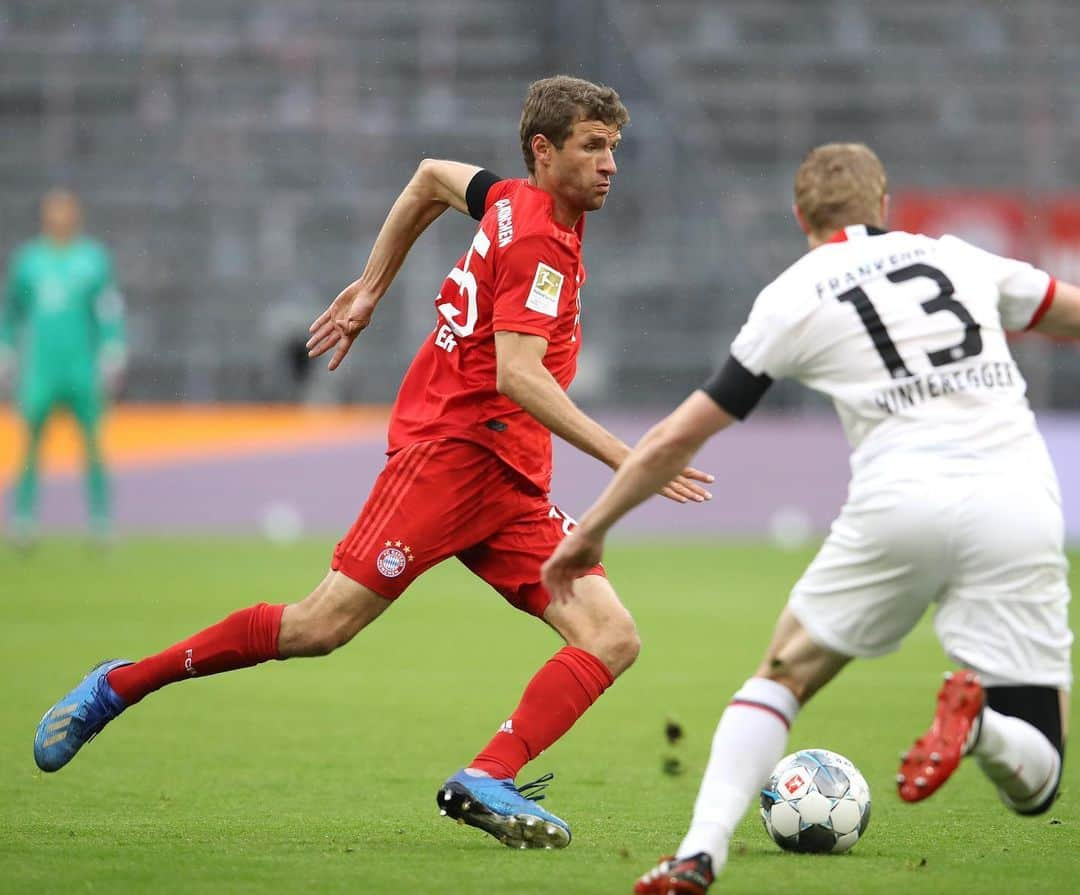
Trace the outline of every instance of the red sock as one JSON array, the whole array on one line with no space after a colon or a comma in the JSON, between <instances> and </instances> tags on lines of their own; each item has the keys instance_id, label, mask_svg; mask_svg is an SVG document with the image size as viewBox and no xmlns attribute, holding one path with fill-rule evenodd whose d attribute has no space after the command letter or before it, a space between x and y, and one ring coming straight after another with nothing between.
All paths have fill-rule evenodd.
<instances>
[{"instance_id":1,"label":"red sock","mask_svg":"<svg viewBox=\"0 0 1080 895\"><path fill-rule=\"evenodd\" d=\"M166 685L195 676L206 676L251 666L272 659L280 658L277 648L278 637L284 605L259 604L233 613L220 622L156 654L133 664L117 668L107 675L107 681L129 707L150 693Z\"/></svg>"},{"instance_id":2,"label":"red sock","mask_svg":"<svg viewBox=\"0 0 1080 895\"><path fill-rule=\"evenodd\" d=\"M602 661L584 650L567 646L556 653L534 676L525 689L521 701L508 721L470 765L474 769L482 770L495 778L515 778L523 766L563 736L615 679Z\"/></svg>"}]
</instances>

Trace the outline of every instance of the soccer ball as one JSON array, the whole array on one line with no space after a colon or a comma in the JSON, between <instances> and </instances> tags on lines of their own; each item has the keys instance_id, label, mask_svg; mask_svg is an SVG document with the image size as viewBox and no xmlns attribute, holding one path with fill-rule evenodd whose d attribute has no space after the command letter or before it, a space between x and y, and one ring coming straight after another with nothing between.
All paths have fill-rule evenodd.
<instances>
[{"instance_id":1,"label":"soccer ball","mask_svg":"<svg viewBox=\"0 0 1080 895\"><path fill-rule=\"evenodd\" d=\"M803 853L841 853L850 849L866 830L870 819L871 800L869 788L863 776L849 760L836 753L821 749L808 749L788 755L778 763L761 793L761 816L766 831L781 849Z\"/></svg>"}]
</instances>

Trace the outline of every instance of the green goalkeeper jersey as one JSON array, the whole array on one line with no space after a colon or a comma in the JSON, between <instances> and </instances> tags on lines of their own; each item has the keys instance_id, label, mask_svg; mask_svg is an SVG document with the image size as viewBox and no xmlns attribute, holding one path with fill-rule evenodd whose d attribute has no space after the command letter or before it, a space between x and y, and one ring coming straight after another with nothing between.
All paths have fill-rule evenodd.
<instances>
[{"instance_id":1,"label":"green goalkeeper jersey","mask_svg":"<svg viewBox=\"0 0 1080 895\"><path fill-rule=\"evenodd\" d=\"M13 255L8 267L5 302L0 322L0 350L13 349L20 359L20 373L22 380L35 379L57 384L97 376L99 357L106 353L121 361L124 353L123 301L114 284L111 259L105 247L92 239L79 238L63 245L44 238L37 238L21 246Z\"/></svg>"}]
</instances>

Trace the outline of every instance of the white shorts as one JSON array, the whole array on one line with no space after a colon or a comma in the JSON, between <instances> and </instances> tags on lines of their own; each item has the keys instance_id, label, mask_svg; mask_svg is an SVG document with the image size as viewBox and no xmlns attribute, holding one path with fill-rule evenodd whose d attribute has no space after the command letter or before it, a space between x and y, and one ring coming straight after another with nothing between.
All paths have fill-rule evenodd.
<instances>
[{"instance_id":1,"label":"white shorts","mask_svg":"<svg viewBox=\"0 0 1080 895\"><path fill-rule=\"evenodd\" d=\"M978 671L987 685L1035 685L1070 689L1072 635L1068 623L1069 593L1060 497L1053 473L923 475L911 472L874 481L855 488L821 549L790 595L789 608L815 641L841 654L866 658L895 651L931 603L938 602L934 629L952 661Z\"/></svg>"}]
</instances>

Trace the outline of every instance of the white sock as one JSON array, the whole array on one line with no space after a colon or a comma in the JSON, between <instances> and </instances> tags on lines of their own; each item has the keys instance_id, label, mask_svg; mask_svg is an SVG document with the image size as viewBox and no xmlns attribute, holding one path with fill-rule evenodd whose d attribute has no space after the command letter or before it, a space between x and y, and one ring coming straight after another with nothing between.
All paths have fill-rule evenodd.
<instances>
[{"instance_id":1,"label":"white sock","mask_svg":"<svg viewBox=\"0 0 1080 895\"><path fill-rule=\"evenodd\" d=\"M983 711L978 739L971 753L976 759L981 770L997 787L1002 800L1011 809L1022 812L1036 808L1050 795L1058 781L1061 769L1061 761L1058 752L1045 735L1031 724L1019 718L1003 715L986 706Z\"/></svg>"},{"instance_id":2,"label":"white sock","mask_svg":"<svg viewBox=\"0 0 1080 895\"><path fill-rule=\"evenodd\" d=\"M709 760L696 801L691 825L677 852L677 857L687 857L704 851L711 856L714 873L718 873L726 861L729 841L737 824L779 760L785 753L789 728L800 708L795 696L783 685L765 678L756 677L748 680L735 695L721 717L714 736Z\"/></svg>"}]
</instances>

